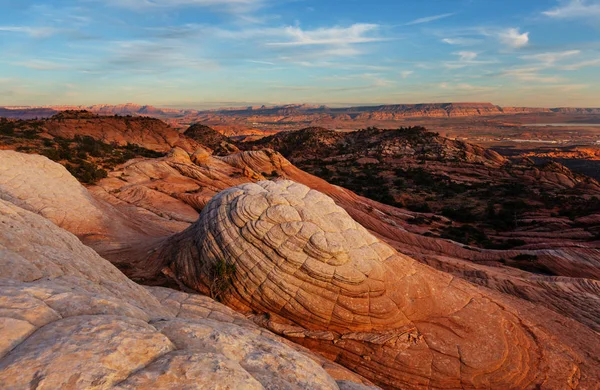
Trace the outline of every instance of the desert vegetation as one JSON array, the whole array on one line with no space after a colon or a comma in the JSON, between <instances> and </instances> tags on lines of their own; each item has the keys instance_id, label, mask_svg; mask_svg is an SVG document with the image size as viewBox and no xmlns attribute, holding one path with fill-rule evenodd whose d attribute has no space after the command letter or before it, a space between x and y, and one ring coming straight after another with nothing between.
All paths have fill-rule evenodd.
<instances>
[{"instance_id":1,"label":"desert vegetation","mask_svg":"<svg viewBox=\"0 0 600 390\"><path fill-rule=\"evenodd\" d=\"M50 135L44 130L45 121L34 120L30 121L12 121L0 118L0 143L9 146L20 152L41 154L63 165L80 181L85 184L93 184L103 178L107 177L109 171L118 165L122 164L131 159L140 157L155 158L165 156L162 153L147 149L141 146L129 143L123 146L113 143L106 143L89 136L76 135L70 139ZM51 120L62 120L73 117L74 113L62 113Z\"/></svg>"}]
</instances>

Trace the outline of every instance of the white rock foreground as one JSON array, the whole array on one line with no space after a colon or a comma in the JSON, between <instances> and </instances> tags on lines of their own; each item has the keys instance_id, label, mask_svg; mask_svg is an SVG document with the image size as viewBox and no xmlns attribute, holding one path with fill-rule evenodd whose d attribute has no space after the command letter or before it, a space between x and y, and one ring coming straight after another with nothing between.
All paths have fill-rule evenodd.
<instances>
[{"instance_id":1,"label":"white rock foreground","mask_svg":"<svg viewBox=\"0 0 600 390\"><path fill-rule=\"evenodd\" d=\"M207 297L188 294L160 287L142 287L131 281L111 264L80 242L78 238L42 217L5 200L0 200L0 388L5 389L103 389L107 388L222 389L353 389L370 388L369 384L357 375L259 327L241 315ZM28 202L16 199L15 203L23 205Z\"/></svg>"}]
</instances>

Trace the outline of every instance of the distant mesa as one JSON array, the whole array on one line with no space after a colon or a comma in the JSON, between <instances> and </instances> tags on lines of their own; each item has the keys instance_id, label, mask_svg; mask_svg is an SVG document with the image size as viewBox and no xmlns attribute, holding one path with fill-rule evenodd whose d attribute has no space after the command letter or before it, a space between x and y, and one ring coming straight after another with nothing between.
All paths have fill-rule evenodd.
<instances>
[{"instance_id":1,"label":"distant mesa","mask_svg":"<svg viewBox=\"0 0 600 390\"><path fill-rule=\"evenodd\" d=\"M293 104L286 105L235 107L206 110L163 108L131 103L115 105L104 104L88 106L0 107L0 117L24 119L43 118L49 117L60 111L71 110L85 110L103 115L148 115L166 119L210 118L217 116L229 117L236 116L260 116L264 117L293 116L310 116L327 115L334 119L341 119L348 116L353 119L397 120L404 118L418 118L469 117L524 114L555 113L570 114L600 114L600 108L546 108L524 107L503 107L486 102L456 102L452 103L393 104L373 106L361 106L334 108L323 105Z\"/></svg>"}]
</instances>

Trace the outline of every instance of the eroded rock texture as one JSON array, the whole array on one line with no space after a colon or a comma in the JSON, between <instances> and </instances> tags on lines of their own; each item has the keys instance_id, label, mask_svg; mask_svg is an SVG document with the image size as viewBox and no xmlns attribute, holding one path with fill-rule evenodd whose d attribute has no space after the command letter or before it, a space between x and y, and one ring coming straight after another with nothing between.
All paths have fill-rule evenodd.
<instances>
[{"instance_id":1,"label":"eroded rock texture","mask_svg":"<svg viewBox=\"0 0 600 390\"><path fill-rule=\"evenodd\" d=\"M90 248L86 247L74 236L41 217L0 199L0 387L7 389L155 389L318 389L371 388L370 384L357 375L259 327L241 315L209 298L157 287L145 288L134 283Z\"/></svg>"},{"instance_id":2,"label":"eroded rock texture","mask_svg":"<svg viewBox=\"0 0 600 390\"><path fill-rule=\"evenodd\" d=\"M232 284L222 299L238 311L255 313L255 321L270 329L312 349L380 384L396 388L593 388L600 379L597 352L600 347L598 334L580 324L528 303L475 287L461 280L432 269L396 252L357 223L330 198L303 185L287 181L243 185L226 190L213 198L190 229L172 238L153 257L155 268L169 267L184 286L207 293L212 291L215 271L223 263L233 263Z\"/></svg>"}]
</instances>

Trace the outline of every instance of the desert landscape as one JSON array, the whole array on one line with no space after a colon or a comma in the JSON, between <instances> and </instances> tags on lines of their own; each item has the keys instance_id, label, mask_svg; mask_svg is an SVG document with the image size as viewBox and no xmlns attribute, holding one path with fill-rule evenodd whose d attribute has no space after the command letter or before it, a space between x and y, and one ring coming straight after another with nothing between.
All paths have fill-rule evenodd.
<instances>
[{"instance_id":1,"label":"desert landscape","mask_svg":"<svg viewBox=\"0 0 600 390\"><path fill-rule=\"evenodd\" d=\"M536 163L530 156L500 153L456 138L450 139L420 126L346 131L317 127L228 136L202 123L180 130L149 116L64 110L46 119L2 119L0 130L0 187L3 205L4 298L7 339L0 365L2 382L15 389L39 383L49 387L143 387L155 382L171 388L229 382L231 388L426 388L526 388L535 386L593 388L600 379L599 345L600 316L600 184L593 178L571 170L558 162ZM110 334L115 346L108 346L88 332ZM80 358L86 355L105 356L100 360ZM132 342L136 349L120 350Z\"/></svg>"},{"instance_id":2,"label":"desert landscape","mask_svg":"<svg viewBox=\"0 0 600 390\"><path fill-rule=\"evenodd\" d=\"M25 0L0 3L0 390L378 390L600 390L600 77L600 0L493 1L175 0Z\"/></svg>"}]
</instances>

